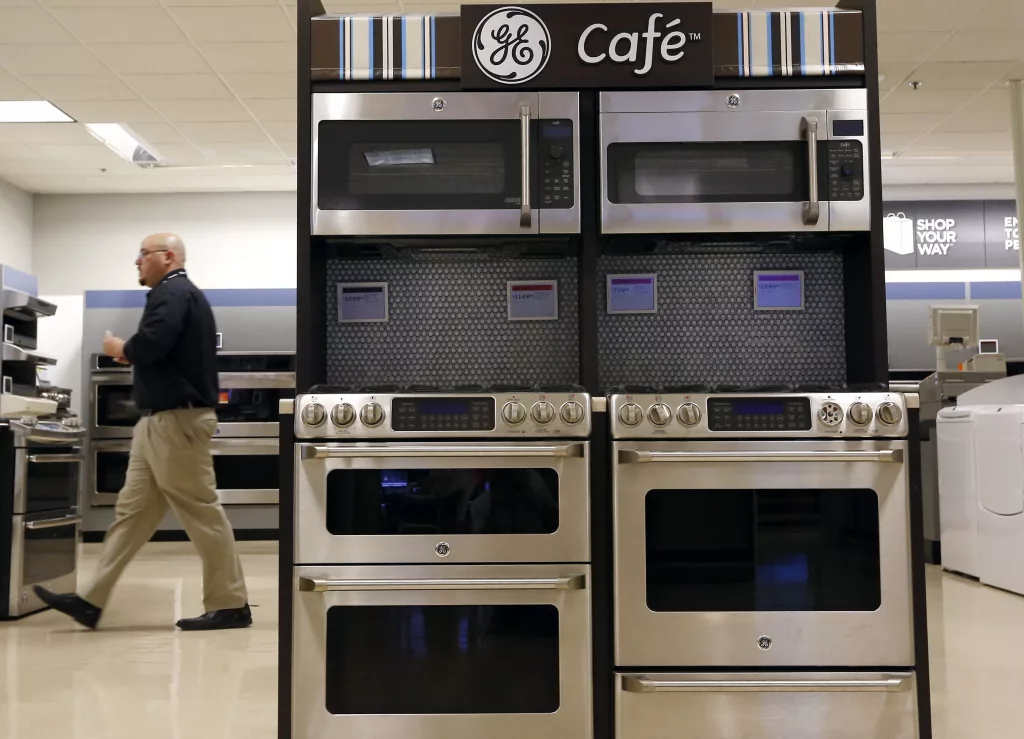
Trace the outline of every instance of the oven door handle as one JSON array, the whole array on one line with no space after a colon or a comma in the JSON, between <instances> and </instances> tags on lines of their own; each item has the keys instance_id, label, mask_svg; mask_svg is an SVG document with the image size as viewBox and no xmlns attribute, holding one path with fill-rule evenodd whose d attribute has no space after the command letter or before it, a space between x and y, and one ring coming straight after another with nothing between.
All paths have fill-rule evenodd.
<instances>
[{"instance_id":1,"label":"oven door handle","mask_svg":"<svg viewBox=\"0 0 1024 739\"><path fill-rule=\"evenodd\" d=\"M847 462L902 463L904 459L904 452L900 449L886 450L814 451L797 452L775 451L726 451L704 452L674 452L631 450L619 450L617 461L621 464L629 464L659 462L707 462L711 463L724 462Z\"/></svg>"},{"instance_id":2,"label":"oven door handle","mask_svg":"<svg viewBox=\"0 0 1024 739\"><path fill-rule=\"evenodd\" d=\"M801 132L806 139L808 146L808 166L809 200L803 205L803 221L805 225L817 225L820 215L820 207L818 187L818 119L811 117L802 117L801 122Z\"/></svg>"},{"instance_id":3,"label":"oven door handle","mask_svg":"<svg viewBox=\"0 0 1024 739\"><path fill-rule=\"evenodd\" d=\"M529 228L532 224L532 217L530 197L531 173L530 163L531 149L530 145L531 123L531 111L529 105L520 105L520 112L522 159L522 190L520 220L520 227Z\"/></svg>"},{"instance_id":4,"label":"oven door handle","mask_svg":"<svg viewBox=\"0 0 1024 739\"><path fill-rule=\"evenodd\" d=\"M835 679L745 680L741 679L673 680L662 680L643 677L624 677L622 685L624 691L635 693L674 692L897 692L910 690L909 674L894 674L877 679Z\"/></svg>"},{"instance_id":5,"label":"oven door handle","mask_svg":"<svg viewBox=\"0 0 1024 739\"><path fill-rule=\"evenodd\" d=\"M412 579L326 579L299 577L298 582L300 592L327 592L421 590L578 590L585 588L585 575L571 575L562 577L478 578L434 578Z\"/></svg>"},{"instance_id":6,"label":"oven door handle","mask_svg":"<svg viewBox=\"0 0 1024 739\"><path fill-rule=\"evenodd\" d=\"M332 446L304 445L300 447L300 458L304 460L334 458L397 457L584 457L584 443L571 444L544 446L500 446L474 445L450 446L397 445L384 447Z\"/></svg>"},{"instance_id":7,"label":"oven door handle","mask_svg":"<svg viewBox=\"0 0 1024 739\"><path fill-rule=\"evenodd\" d=\"M73 515L69 515L61 518L26 522L24 525L27 530L39 530L59 527L77 524L81 523L82 519L81 516Z\"/></svg>"},{"instance_id":8,"label":"oven door handle","mask_svg":"<svg viewBox=\"0 0 1024 739\"><path fill-rule=\"evenodd\" d=\"M80 464L84 462L84 456L79 454L33 454L26 457L28 463L75 463Z\"/></svg>"}]
</instances>

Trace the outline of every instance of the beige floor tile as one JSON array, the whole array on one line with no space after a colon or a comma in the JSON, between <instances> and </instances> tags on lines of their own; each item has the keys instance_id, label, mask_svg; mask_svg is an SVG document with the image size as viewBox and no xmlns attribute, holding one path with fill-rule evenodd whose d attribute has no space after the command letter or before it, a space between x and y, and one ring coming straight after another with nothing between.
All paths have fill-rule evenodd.
<instances>
[{"instance_id":1,"label":"beige floor tile","mask_svg":"<svg viewBox=\"0 0 1024 739\"><path fill-rule=\"evenodd\" d=\"M241 548L256 624L247 630L191 634L177 632L174 620L201 612L201 573L199 561L187 544L148 545L124 575L99 632L86 632L58 614L44 613L0 625L0 738L32 739L270 739L276 736L277 563L275 543L242 543ZM1001 739L1020 736L1024 717L1024 599L929 567L928 575L935 739ZM87 578L94 564L97 546L87 546L83 570Z\"/></svg>"}]
</instances>

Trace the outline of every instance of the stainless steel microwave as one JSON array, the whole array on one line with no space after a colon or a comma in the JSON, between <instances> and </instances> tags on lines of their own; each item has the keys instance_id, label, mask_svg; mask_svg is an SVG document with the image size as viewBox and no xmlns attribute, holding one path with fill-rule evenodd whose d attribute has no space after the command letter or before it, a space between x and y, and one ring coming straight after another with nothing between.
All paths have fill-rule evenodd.
<instances>
[{"instance_id":1,"label":"stainless steel microwave","mask_svg":"<svg viewBox=\"0 0 1024 739\"><path fill-rule=\"evenodd\" d=\"M314 235L381 236L448 235L513 235L578 233L580 229L579 164L579 100L576 92L453 93L318 93L313 95L311 230Z\"/></svg>"},{"instance_id":2,"label":"stainless steel microwave","mask_svg":"<svg viewBox=\"0 0 1024 739\"><path fill-rule=\"evenodd\" d=\"M600 124L603 234L742 232L784 232L866 231L870 229L870 189L868 163L877 153L868 135L867 91L850 89L666 92L607 92L600 95Z\"/></svg>"}]
</instances>

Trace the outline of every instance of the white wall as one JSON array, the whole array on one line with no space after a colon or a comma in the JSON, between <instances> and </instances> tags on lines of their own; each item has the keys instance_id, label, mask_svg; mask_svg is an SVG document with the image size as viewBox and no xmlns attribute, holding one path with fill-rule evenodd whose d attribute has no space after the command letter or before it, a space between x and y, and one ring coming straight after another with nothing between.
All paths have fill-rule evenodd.
<instances>
[{"instance_id":1,"label":"white wall","mask_svg":"<svg viewBox=\"0 0 1024 739\"><path fill-rule=\"evenodd\" d=\"M22 271L32 273L33 269L33 200L32 195L5 181L0 179L0 264L5 264Z\"/></svg>"},{"instance_id":2,"label":"white wall","mask_svg":"<svg viewBox=\"0 0 1024 739\"><path fill-rule=\"evenodd\" d=\"M40 296L58 305L57 315L40 323L40 353L58 359L58 366L49 370L49 379L55 385L72 388L73 408L79 411L85 398L81 384L83 293L89 290L139 289L135 261L142 239L151 233L169 231L179 234L186 244L188 273L201 288L294 288L296 284L296 193L260 193L100 195L35 195L31 271L38 277Z\"/></svg>"},{"instance_id":3,"label":"white wall","mask_svg":"<svg viewBox=\"0 0 1024 739\"><path fill-rule=\"evenodd\" d=\"M142 239L151 233L169 231L179 234L187 245L189 276L202 288L284 288L296 286L296 194L292 193L235 193L103 195L38 195L35 200L33 267L41 293L52 295L75 295L87 290L125 289L138 288L135 260Z\"/></svg>"},{"instance_id":4,"label":"white wall","mask_svg":"<svg viewBox=\"0 0 1024 739\"><path fill-rule=\"evenodd\" d=\"M1015 200L1015 189L1013 184L927 184L925 185L883 185L883 201L945 200Z\"/></svg>"}]
</instances>

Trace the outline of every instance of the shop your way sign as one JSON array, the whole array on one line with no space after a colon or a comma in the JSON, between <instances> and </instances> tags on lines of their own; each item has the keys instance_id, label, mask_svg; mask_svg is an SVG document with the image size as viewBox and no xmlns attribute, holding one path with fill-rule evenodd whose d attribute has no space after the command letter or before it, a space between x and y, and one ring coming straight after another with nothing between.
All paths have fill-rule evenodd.
<instances>
[{"instance_id":1,"label":"shop your way sign","mask_svg":"<svg viewBox=\"0 0 1024 739\"><path fill-rule=\"evenodd\" d=\"M711 3L587 3L567 5L462 5L461 15L463 59L462 66L462 86L468 89L666 87L708 87L713 85L713 12Z\"/></svg>"}]
</instances>

